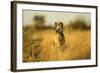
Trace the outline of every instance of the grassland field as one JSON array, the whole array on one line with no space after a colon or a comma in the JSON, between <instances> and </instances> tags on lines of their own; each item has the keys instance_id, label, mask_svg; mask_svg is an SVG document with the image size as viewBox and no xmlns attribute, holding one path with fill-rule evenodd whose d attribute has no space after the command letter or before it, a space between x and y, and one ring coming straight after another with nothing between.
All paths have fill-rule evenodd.
<instances>
[{"instance_id":1,"label":"grassland field","mask_svg":"<svg viewBox=\"0 0 100 73\"><path fill-rule=\"evenodd\" d=\"M62 51L56 48L57 49L52 49L53 41L53 37L55 34L55 30L53 29L34 29L31 27L26 27L24 28L23 29L23 62L35 62L50 61L56 61L71 60L79 60L90 59L91 57L91 41L89 40L91 40L90 36L91 38L91 34L90 30L71 30L66 28L64 29L65 41L66 48L64 48L64 51Z\"/></svg>"}]
</instances>

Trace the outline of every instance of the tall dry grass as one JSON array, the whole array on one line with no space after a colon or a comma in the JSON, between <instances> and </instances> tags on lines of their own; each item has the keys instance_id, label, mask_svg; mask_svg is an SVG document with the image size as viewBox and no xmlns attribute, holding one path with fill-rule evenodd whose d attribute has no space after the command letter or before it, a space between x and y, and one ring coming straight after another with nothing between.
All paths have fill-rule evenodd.
<instances>
[{"instance_id":1,"label":"tall dry grass","mask_svg":"<svg viewBox=\"0 0 100 73\"><path fill-rule=\"evenodd\" d=\"M65 38L65 42L66 48L62 49L64 50L62 51L58 48L52 48L54 41L53 43L53 38L55 34L55 30L53 29L43 29L39 30L38 28L38 30L33 28L34 27L26 27L22 30L24 30L23 33L23 62L33 62L48 61L54 61L69 60L75 60L90 59L91 57L91 48L90 41L91 43L90 38L91 40L90 35L90 30L70 30L66 28L65 28L64 32Z\"/></svg>"}]
</instances>

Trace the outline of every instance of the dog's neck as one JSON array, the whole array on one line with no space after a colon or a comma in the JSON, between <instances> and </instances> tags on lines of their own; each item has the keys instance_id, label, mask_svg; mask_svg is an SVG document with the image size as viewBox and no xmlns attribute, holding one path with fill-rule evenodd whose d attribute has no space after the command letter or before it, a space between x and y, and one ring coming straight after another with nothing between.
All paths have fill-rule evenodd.
<instances>
[{"instance_id":1,"label":"dog's neck","mask_svg":"<svg viewBox=\"0 0 100 73\"><path fill-rule=\"evenodd\" d=\"M56 34L63 35L63 32L56 32Z\"/></svg>"}]
</instances>

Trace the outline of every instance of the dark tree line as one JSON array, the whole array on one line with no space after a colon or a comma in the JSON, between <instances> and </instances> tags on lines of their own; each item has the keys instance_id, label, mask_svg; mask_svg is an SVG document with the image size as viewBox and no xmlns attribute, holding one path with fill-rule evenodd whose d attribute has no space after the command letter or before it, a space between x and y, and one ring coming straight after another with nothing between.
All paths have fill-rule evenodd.
<instances>
[{"instance_id":1,"label":"dark tree line","mask_svg":"<svg viewBox=\"0 0 100 73\"><path fill-rule=\"evenodd\" d=\"M73 21L71 21L69 26L67 27L74 29L86 30L91 29L91 26L88 24L87 24L86 20L85 22L83 18L83 20L78 18L77 18Z\"/></svg>"}]
</instances>

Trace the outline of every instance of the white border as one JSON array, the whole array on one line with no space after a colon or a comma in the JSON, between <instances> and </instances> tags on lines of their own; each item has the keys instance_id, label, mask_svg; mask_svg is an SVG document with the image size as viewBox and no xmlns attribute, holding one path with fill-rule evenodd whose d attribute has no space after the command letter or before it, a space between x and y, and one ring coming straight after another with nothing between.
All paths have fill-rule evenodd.
<instances>
[{"instance_id":1,"label":"white border","mask_svg":"<svg viewBox=\"0 0 100 73\"><path fill-rule=\"evenodd\" d=\"M58 67L71 66L75 66L90 65L95 65L96 61L95 63L96 59L95 61L96 57L95 59L96 55L96 49L95 51L96 47L96 43L95 45L96 42L95 37L96 39L95 31L96 33L95 29L96 31L96 23L95 25L96 21L95 16L96 15L95 11L96 13L95 9L91 8L74 7L68 7L52 6L47 5L49 6L44 5L46 6L42 5L33 5L29 4L31 5L25 4L17 4L17 69L30 69L35 68L33 69L38 68L43 68ZM22 60L22 9L38 10L42 10L55 11L63 11L78 12L87 12L91 13L91 33L92 31L91 36L91 42L92 40L91 45L91 60L79 60L69 61L65 61L49 62L43 62L27 63L23 63Z\"/></svg>"}]
</instances>

